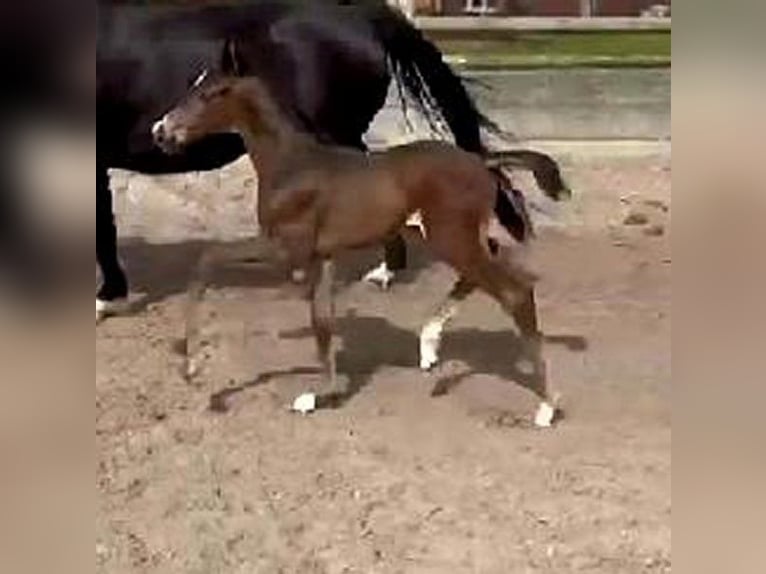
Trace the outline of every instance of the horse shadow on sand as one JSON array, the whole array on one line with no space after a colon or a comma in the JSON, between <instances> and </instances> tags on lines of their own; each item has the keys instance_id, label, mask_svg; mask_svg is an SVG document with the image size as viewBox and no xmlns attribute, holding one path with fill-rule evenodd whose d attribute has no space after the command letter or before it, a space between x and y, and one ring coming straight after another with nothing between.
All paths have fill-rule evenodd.
<instances>
[{"instance_id":1,"label":"horse shadow on sand","mask_svg":"<svg viewBox=\"0 0 766 574\"><path fill-rule=\"evenodd\" d=\"M340 408L368 386L377 372L386 367L418 369L418 333L396 326L383 317L359 316L353 309L346 316L337 318L338 335L345 343L337 355L338 376L346 382L344 391L320 398L319 408ZM431 396L440 397L448 394L468 378L476 374L490 374L537 394L541 392L537 378L519 368L521 341L508 320L509 328L500 332L470 328L445 331L441 353L442 362L429 375L433 383ZM262 373L254 380L215 393L211 396L210 409L216 412L226 412L230 407L230 400L249 389L264 385L285 376L298 375L315 375L321 372L317 366L296 368ZM586 339L576 335L546 335L546 344L563 345L572 351L583 352L589 347ZM313 337L310 327L279 333L282 339L300 339ZM457 370L444 368L440 365L455 361L465 366Z\"/></svg>"},{"instance_id":2,"label":"horse shadow on sand","mask_svg":"<svg viewBox=\"0 0 766 574\"><path fill-rule=\"evenodd\" d=\"M190 283L199 269L198 264L203 255L208 251L246 253L250 240L228 242L203 240L172 243L148 243L141 239L127 238L121 242L120 255L126 267L133 292L140 294L131 304L129 313L136 314L142 312L149 306L163 301L174 296L185 295L188 291ZM290 292L289 271L285 266L272 263L255 262L242 259L238 261L224 261L216 265L207 284L207 288L279 288L283 286ZM364 275L382 261L383 249L379 247L349 251L338 258L336 281L343 288L360 281ZM419 274L434 260L411 231L407 231L408 254L407 269L398 273L396 283L407 284L417 281Z\"/></svg>"},{"instance_id":3,"label":"horse shadow on sand","mask_svg":"<svg viewBox=\"0 0 766 574\"><path fill-rule=\"evenodd\" d=\"M338 374L346 383L344 393L325 398L321 407L340 408L368 386L376 373L386 367L418 369L418 332L396 326L383 317L359 316L353 308L346 316L337 318L338 335L345 343L337 356ZM498 324L509 327L501 331L474 329L449 329L445 332L441 353L442 363L429 375L433 383L431 396L444 396L474 374L489 374L537 393L535 378L519 368L521 343L511 320L498 309ZM248 241L229 243L210 241L194 241L170 244L151 244L136 239L122 243L122 256L127 264L134 290L147 293L133 308L133 312L139 312L148 306L175 296L185 296L203 253L208 249L232 248L239 251ZM277 265L239 261L224 263L214 269L207 285L209 289L232 288L285 288L288 297L295 297L295 286L289 286L287 269ZM285 376L298 375L315 375L320 372L318 366L299 366L291 369L262 373L255 379L214 393L210 399L210 410L224 413L237 395ZM360 281L365 272L380 262L383 248L371 248L348 252L339 258L336 279L341 290ZM417 281L419 276L434 260L423 246L408 230L408 268L397 275L397 284L409 284ZM577 335L546 335L546 344L562 345L573 351L582 352L588 348L587 339ZM281 333L283 339L312 338L312 330L308 327ZM461 370L445 369L442 364L455 361L465 366Z\"/></svg>"}]
</instances>

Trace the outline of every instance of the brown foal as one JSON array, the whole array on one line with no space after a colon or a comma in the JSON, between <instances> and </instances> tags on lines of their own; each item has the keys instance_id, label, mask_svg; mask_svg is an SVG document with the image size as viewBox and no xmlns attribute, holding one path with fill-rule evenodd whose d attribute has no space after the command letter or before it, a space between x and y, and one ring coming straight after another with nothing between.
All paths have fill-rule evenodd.
<instances>
[{"instance_id":1,"label":"brown foal","mask_svg":"<svg viewBox=\"0 0 766 574\"><path fill-rule=\"evenodd\" d=\"M326 380L326 397L339 396L334 347L333 257L341 250L379 244L400 231L410 214L420 212L427 243L438 257L453 267L460 278L422 330L420 338L421 368L428 370L436 366L442 331L455 314L459 303L476 289L489 293L517 323L523 339L524 354L533 367L534 388L542 401L535 420L539 426L550 426L556 407L549 391L533 289L534 277L497 254L496 243L487 236L493 214L510 231L507 213L513 206L501 187L500 167L522 167L533 171L542 190L557 200L567 192L555 162L543 154L527 151L498 152L483 158L444 142L422 141L370 154L351 149L328 146L294 128L258 78L208 77L195 86L183 101L154 125L154 137L168 151L210 134L235 130L242 135L259 178L258 219L268 239L293 265L307 270L310 287L312 324ZM268 248L254 257L269 257Z\"/></svg>"}]
</instances>

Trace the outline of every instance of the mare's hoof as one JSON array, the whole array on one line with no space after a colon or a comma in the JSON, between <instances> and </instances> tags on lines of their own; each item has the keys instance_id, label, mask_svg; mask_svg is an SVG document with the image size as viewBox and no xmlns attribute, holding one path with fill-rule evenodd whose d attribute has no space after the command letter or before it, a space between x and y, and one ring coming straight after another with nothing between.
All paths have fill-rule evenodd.
<instances>
[{"instance_id":1,"label":"mare's hoof","mask_svg":"<svg viewBox=\"0 0 766 574\"><path fill-rule=\"evenodd\" d=\"M375 284L384 290L388 290L395 276L394 272L390 271L385 262L366 274L363 279L366 282Z\"/></svg>"},{"instance_id":2,"label":"mare's hoof","mask_svg":"<svg viewBox=\"0 0 766 574\"><path fill-rule=\"evenodd\" d=\"M123 298L107 301L96 298L96 323L108 317L122 314L128 311L129 307L128 298Z\"/></svg>"}]
</instances>

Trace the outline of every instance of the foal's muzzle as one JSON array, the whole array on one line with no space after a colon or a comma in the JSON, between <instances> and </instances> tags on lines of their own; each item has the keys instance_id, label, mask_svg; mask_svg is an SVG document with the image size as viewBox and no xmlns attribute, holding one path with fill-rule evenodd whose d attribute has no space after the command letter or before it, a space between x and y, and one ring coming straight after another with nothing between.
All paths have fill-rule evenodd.
<instances>
[{"instance_id":1,"label":"foal's muzzle","mask_svg":"<svg viewBox=\"0 0 766 574\"><path fill-rule=\"evenodd\" d=\"M153 125L151 130L154 143L166 153L171 154L178 153L183 145L183 138L179 137L177 130L169 129L168 124L167 117L164 117Z\"/></svg>"}]
</instances>

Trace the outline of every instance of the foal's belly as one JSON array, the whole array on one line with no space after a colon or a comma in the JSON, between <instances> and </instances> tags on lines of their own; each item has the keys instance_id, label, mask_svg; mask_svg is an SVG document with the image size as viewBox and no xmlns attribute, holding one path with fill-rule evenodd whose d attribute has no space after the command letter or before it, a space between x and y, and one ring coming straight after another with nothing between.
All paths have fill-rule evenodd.
<instances>
[{"instance_id":1,"label":"foal's belly","mask_svg":"<svg viewBox=\"0 0 766 574\"><path fill-rule=\"evenodd\" d=\"M363 247L379 243L398 230L404 223L408 214L406 200L399 191L389 187L387 191L375 189L355 189L353 194L338 194L332 203L327 207L318 233L317 250L321 255L329 255L338 250L352 248Z\"/></svg>"}]
</instances>

